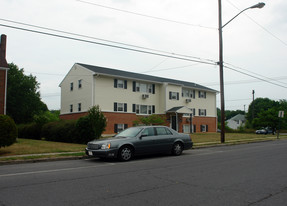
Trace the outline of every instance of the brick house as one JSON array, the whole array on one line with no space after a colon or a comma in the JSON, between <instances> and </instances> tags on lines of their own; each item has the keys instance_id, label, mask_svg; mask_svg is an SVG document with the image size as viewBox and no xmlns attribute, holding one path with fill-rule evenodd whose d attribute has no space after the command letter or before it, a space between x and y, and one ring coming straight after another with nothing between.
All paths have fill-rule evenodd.
<instances>
[{"instance_id":1,"label":"brick house","mask_svg":"<svg viewBox=\"0 0 287 206\"><path fill-rule=\"evenodd\" d=\"M217 128L217 120L216 97L217 91L194 83L130 72L78 63L75 63L60 84L61 90L61 111L60 115L61 119L77 119L82 116L86 115L88 110L94 105L98 105L107 119L107 125L105 134L112 134L134 125L132 121L137 120L138 116L156 114L164 116L166 120L166 125L180 132L188 133L195 132L216 132Z\"/></svg>"}]
</instances>

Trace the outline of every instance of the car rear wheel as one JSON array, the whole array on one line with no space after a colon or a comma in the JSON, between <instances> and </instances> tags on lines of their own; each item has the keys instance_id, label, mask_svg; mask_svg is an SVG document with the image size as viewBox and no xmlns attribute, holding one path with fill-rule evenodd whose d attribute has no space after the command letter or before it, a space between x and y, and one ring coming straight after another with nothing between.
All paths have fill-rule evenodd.
<instances>
[{"instance_id":1,"label":"car rear wheel","mask_svg":"<svg viewBox=\"0 0 287 206\"><path fill-rule=\"evenodd\" d=\"M119 160L123 161L127 161L131 160L131 159L133 156L133 151L131 147L129 146L123 146L119 151L119 152L118 156Z\"/></svg>"},{"instance_id":2,"label":"car rear wheel","mask_svg":"<svg viewBox=\"0 0 287 206\"><path fill-rule=\"evenodd\" d=\"M176 156L177 156L181 155L183 150L183 147L182 143L178 142L176 142L173 146L172 150L172 154Z\"/></svg>"}]
</instances>

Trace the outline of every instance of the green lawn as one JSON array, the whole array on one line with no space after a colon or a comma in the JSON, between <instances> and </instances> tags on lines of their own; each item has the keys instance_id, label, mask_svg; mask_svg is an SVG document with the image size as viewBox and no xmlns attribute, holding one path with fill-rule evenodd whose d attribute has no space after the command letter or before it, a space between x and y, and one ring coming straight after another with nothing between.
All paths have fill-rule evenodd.
<instances>
[{"instance_id":1,"label":"green lawn","mask_svg":"<svg viewBox=\"0 0 287 206\"><path fill-rule=\"evenodd\" d=\"M84 151L84 150L86 146L87 145L66 143L52 142L40 140L22 139L18 139L17 142L12 145L8 147L2 148L0 148L0 157L7 156L17 155L34 154L48 153L69 152L75 152Z\"/></svg>"}]
</instances>

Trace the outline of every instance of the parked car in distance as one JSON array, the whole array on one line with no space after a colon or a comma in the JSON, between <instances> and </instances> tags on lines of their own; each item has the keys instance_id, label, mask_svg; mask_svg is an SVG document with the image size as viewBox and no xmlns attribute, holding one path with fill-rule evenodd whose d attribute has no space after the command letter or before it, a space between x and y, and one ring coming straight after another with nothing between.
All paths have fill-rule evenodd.
<instances>
[{"instance_id":1,"label":"parked car in distance","mask_svg":"<svg viewBox=\"0 0 287 206\"><path fill-rule=\"evenodd\" d=\"M96 140L92 141L87 144L86 153L89 156L104 158L117 158L122 161L127 161L131 160L134 156L161 153L170 153L177 156L182 154L183 150L192 148L193 144L190 134L183 134L179 133L168 127L164 126L143 126L139 127L131 127L121 132L114 137L102 140Z\"/></svg>"},{"instance_id":2,"label":"parked car in distance","mask_svg":"<svg viewBox=\"0 0 287 206\"><path fill-rule=\"evenodd\" d=\"M276 132L271 129L273 128L267 127L266 128L262 128L258 130L257 129L255 133L258 134L273 134Z\"/></svg>"}]
</instances>

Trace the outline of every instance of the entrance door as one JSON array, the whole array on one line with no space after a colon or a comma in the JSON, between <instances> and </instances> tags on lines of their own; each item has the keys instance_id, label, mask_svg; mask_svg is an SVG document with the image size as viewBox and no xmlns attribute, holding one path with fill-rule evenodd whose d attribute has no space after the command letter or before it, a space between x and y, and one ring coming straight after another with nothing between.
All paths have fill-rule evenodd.
<instances>
[{"instance_id":1,"label":"entrance door","mask_svg":"<svg viewBox=\"0 0 287 206\"><path fill-rule=\"evenodd\" d=\"M171 124L172 130L173 128L176 132L177 130L177 124L176 119L177 121L176 116L172 116L171 120Z\"/></svg>"}]
</instances>

